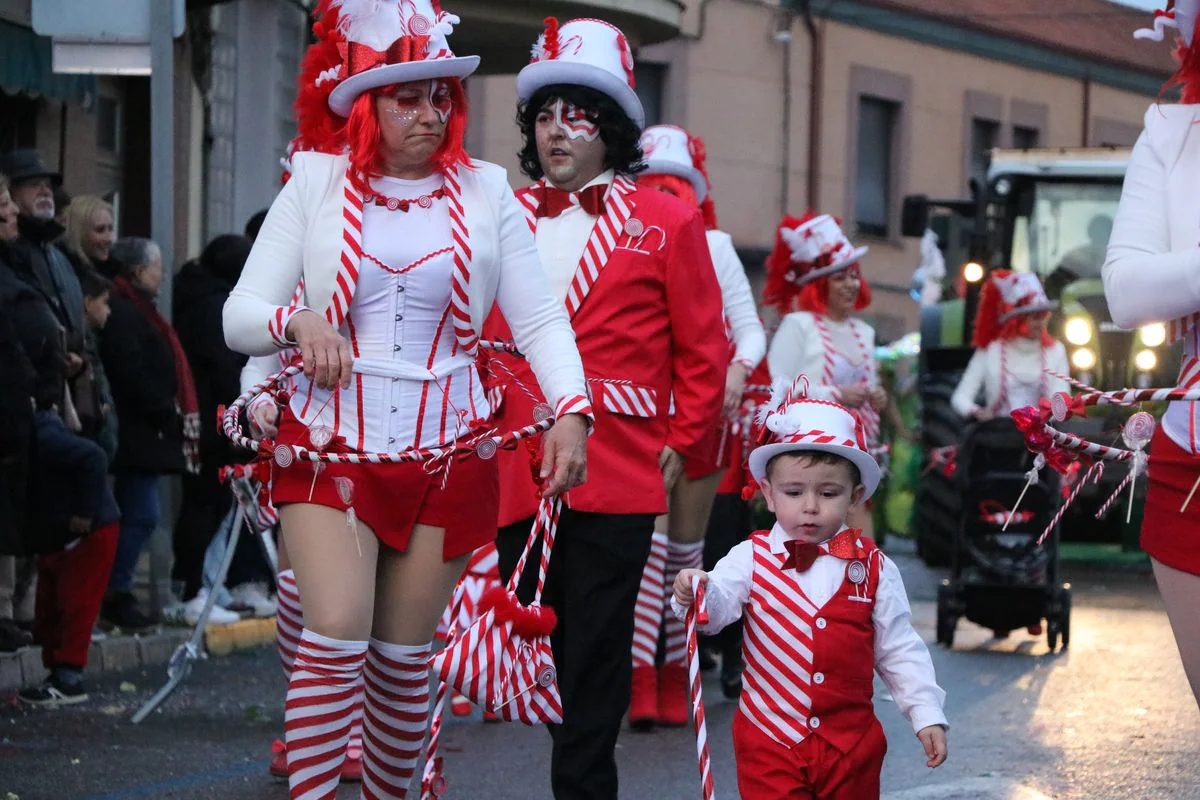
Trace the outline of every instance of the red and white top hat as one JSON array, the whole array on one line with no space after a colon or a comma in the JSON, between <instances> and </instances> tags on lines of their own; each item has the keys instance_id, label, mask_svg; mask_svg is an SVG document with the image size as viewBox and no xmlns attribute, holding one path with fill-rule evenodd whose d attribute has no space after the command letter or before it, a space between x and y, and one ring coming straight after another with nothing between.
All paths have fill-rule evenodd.
<instances>
[{"instance_id":1,"label":"red and white top hat","mask_svg":"<svg viewBox=\"0 0 1200 800\"><path fill-rule=\"evenodd\" d=\"M1000 293L1004 306L997 322L1003 324L1017 316L1055 310L1059 305L1048 298L1040 281L1035 274L1028 272L1009 272L1004 271L995 273L991 279Z\"/></svg>"},{"instance_id":2,"label":"red and white top hat","mask_svg":"<svg viewBox=\"0 0 1200 800\"><path fill-rule=\"evenodd\" d=\"M1185 42L1190 47L1193 41L1198 19L1200 19L1200 0L1167 0L1166 8L1155 12L1153 28L1138 29L1133 36L1139 39L1147 39L1160 42L1164 40L1166 29L1177 29Z\"/></svg>"},{"instance_id":3,"label":"red and white top hat","mask_svg":"<svg viewBox=\"0 0 1200 800\"><path fill-rule=\"evenodd\" d=\"M829 452L844 457L857 467L866 491L864 499L870 498L878 488L882 475L881 467L867 451L865 431L859 418L843 406L831 402L809 399L807 395L807 377L801 376L791 385L777 384L770 402L760 409L758 420L770 433L772 442L753 449L749 458L749 468L755 480L761 483L766 476L767 466L774 457L783 453L809 451Z\"/></svg>"},{"instance_id":4,"label":"red and white top hat","mask_svg":"<svg viewBox=\"0 0 1200 800\"><path fill-rule=\"evenodd\" d=\"M560 25L556 19L548 18L546 29L533 48L531 62L518 74L516 86L519 100L526 102L540 89L553 84L580 85L600 91L613 99L640 129L646 123L643 106L634 89L634 62L631 48L624 34L613 25L597 19L575 19Z\"/></svg>"},{"instance_id":5,"label":"red and white top hat","mask_svg":"<svg viewBox=\"0 0 1200 800\"><path fill-rule=\"evenodd\" d=\"M478 56L456 57L449 47L447 39L461 19L440 9L440 0L333 0L331 7L339 13L338 31L345 41L338 43L344 60L334 74L321 77L339 81L328 97L329 108L343 118L349 115L355 99L364 91L392 84L438 78L464 78L476 70L480 61Z\"/></svg>"},{"instance_id":6,"label":"red and white top hat","mask_svg":"<svg viewBox=\"0 0 1200 800\"><path fill-rule=\"evenodd\" d=\"M645 129L640 142L647 168L641 175L670 175L689 181L695 191L698 202L703 203L709 192L710 188L703 161L703 146L685 129L672 125L656 125Z\"/></svg>"},{"instance_id":7,"label":"red and white top hat","mask_svg":"<svg viewBox=\"0 0 1200 800\"><path fill-rule=\"evenodd\" d=\"M790 251L792 263L810 265L808 269L795 271L789 281L801 286L850 267L859 262L869 251L869 247L854 247L833 216L826 214L805 219L795 227L783 225L778 232Z\"/></svg>"}]
</instances>

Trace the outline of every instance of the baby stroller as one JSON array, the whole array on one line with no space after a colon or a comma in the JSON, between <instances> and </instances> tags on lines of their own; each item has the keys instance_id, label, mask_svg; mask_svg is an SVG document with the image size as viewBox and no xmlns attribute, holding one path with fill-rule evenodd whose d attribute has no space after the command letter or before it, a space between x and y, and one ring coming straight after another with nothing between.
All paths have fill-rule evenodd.
<instances>
[{"instance_id":1,"label":"baby stroller","mask_svg":"<svg viewBox=\"0 0 1200 800\"><path fill-rule=\"evenodd\" d=\"M1059 476L1049 467L1041 469L1038 481L1029 486L1007 530L1003 529L1027 482L1034 457L1026 448L1023 437L1010 418L999 418L968 427L959 448L955 480L964 505L957 533L951 544L951 572L938 589L937 642L951 648L959 619L964 617L1003 638L1016 628L1038 629L1044 620L1050 652L1056 651L1060 638L1064 649L1069 645L1070 585L1060 583L1059 525L1040 546L1036 542L1058 511L1061 500Z\"/></svg>"}]
</instances>

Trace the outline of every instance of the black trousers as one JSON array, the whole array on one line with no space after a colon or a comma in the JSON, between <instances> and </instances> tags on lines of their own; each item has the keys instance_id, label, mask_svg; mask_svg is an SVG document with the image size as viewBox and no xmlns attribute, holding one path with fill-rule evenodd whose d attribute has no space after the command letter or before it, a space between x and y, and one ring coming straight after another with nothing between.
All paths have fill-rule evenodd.
<instances>
[{"instance_id":1,"label":"black trousers","mask_svg":"<svg viewBox=\"0 0 1200 800\"><path fill-rule=\"evenodd\" d=\"M630 701L634 609L642 574L649 554L654 516L585 513L562 509L542 601L555 610L559 623L551 638L565 722L550 727L552 742L551 782L555 800L616 800L619 792L614 748ZM533 523L532 519L499 529L497 543L501 576L506 582L514 570ZM530 602L535 591L539 558L532 556L517 590L522 602Z\"/></svg>"},{"instance_id":2,"label":"black trousers","mask_svg":"<svg viewBox=\"0 0 1200 800\"><path fill-rule=\"evenodd\" d=\"M711 571L720 560L725 557L734 546L747 539L753 531L750 505L737 494L718 494L715 499L706 534L703 559L705 571ZM740 619L713 636L706 638L710 646L719 650L725 659L733 659L740 663L743 628L742 620Z\"/></svg>"}]
</instances>

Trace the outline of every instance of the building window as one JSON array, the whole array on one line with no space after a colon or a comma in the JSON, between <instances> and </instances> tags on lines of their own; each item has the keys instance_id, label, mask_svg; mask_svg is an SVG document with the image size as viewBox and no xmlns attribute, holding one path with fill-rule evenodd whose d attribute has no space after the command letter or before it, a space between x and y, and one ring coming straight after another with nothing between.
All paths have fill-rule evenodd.
<instances>
[{"instance_id":1,"label":"building window","mask_svg":"<svg viewBox=\"0 0 1200 800\"><path fill-rule=\"evenodd\" d=\"M855 216L858 232L886 238L889 234L894 183L893 159L899 103L870 96L859 96L855 206Z\"/></svg>"},{"instance_id":2,"label":"building window","mask_svg":"<svg viewBox=\"0 0 1200 800\"><path fill-rule=\"evenodd\" d=\"M97 146L101 151L112 154L117 154L120 150L120 108L118 100L112 97L100 96L97 100L96 115Z\"/></svg>"},{"instance_id":3,"label":"building window","mask_svg":"<svg viewBox=\"0 0 1200 800\"><path fill-rule=\"evenodd\" d=\"M645 113L645 123L647 127L652 125L661 124L663 120L663 110L667 71L667 64L644 62L638 62L634 68L635 90L642 103Z\"/></svg>"},{"instance_id":4,"label":"building window","mask_svg":"<svg viewBox=\"0 0 1200 800\"><path fill-rule=\"evenodd\" d=\"M1040 133L1039 129L1018 125L1014 125L1012 129L1012 144L1015 149L1034 149L1040 147Z\"/></svg>"},{"instance_id":5,"label":"building window","mask_svg":"<svg viewBox=\"0 0 1200 800\"><path fill-rule=\"evenodd\" d=\"M1000 129L999 121L977 118L972 120L971 127L970 148L970 178L978 180L981 185L986 185L987 173L991 157L991 152L998 144Z\"/></svg>"},{"instance_id":6,"label":"building window","mask_svg":"<svg viewBox=\"0 0 1200 800\"><path fill-rule=\"evenodd\" d=\"M37 121L39 106L39 101L22 94L9 94L0 89L0 153L21 148L31 148L36 146Z\"/></svg>"}]
</instances>

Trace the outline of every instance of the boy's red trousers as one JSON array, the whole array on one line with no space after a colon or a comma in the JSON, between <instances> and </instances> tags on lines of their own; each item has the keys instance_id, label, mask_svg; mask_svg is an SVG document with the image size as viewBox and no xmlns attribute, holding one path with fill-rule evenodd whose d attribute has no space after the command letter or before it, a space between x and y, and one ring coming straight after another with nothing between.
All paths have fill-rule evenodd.
<instances>
[{"instance_id":1,"label":"boy's red trousers","mask_svg":"<svg viewBox=\"0 0 1200 800\"><path fill-rule=\"evenodd\" d=\"M84 668L87 663L93 625L97 619L106 590L118 540L119 522L98 529L84 538L74 548L39 557L34 639L42 648L42 659L45 668L63 667Z\"/></svg>"}]
</instances>

